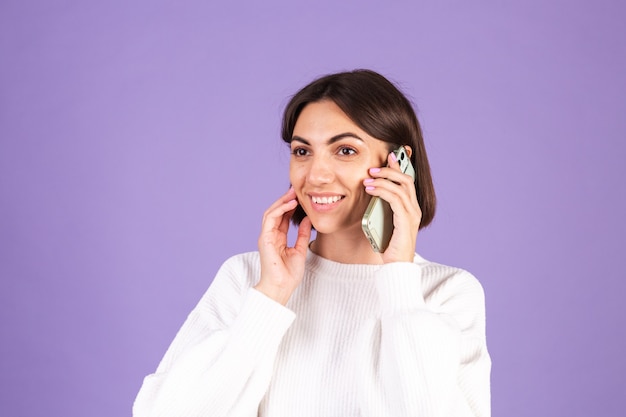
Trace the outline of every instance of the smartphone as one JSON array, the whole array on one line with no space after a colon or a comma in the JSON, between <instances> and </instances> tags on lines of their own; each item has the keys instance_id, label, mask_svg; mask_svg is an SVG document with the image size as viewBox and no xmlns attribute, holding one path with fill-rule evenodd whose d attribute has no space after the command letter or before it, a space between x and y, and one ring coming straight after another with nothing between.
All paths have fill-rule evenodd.
<instances>
[{"instance_id":1,"label":"smartphone","mask_svg":"<svg viewBox=\"0 0 626 417\"><path fill-rule=\"evenodd\" d=\"M366 210L362 219L362 228L372 247L375 252L384 252L389 244L393 230L393 212L388 202L378 197L373 196ZM394 151L400 166L402 172L409 175L415 180L415 171L408 154L403 145Z\"/></svg>"}]
</instances>

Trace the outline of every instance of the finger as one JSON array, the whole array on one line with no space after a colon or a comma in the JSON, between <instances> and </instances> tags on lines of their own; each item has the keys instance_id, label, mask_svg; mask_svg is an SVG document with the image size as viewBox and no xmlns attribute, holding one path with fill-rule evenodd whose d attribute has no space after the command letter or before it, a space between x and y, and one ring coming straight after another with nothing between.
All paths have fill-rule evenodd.
<instances>
[{"instance_id":1,"label":"finger","mask_svg":"<svg viewBox=\"0 0 626 417\"><path fill-rule=\"evenodd\" d=\"M265 219L277 219L282 217L287 212L295 209L299 203L297 201L294 197L293 199L274 205L267 210L264 214Z\"/></svg>"},{"instance_id":2,"label":"finger","mask_svg":"<svg viewBox=\"0 0 626 417\"><path fill-rule=\"evenodd\" d=\"M379 177L367 178L363 181L363 185L377 188L381 188L395 192L411 195L416 195L415 186L411 177L405 174L399 173L395 173L398 175L388 175L384 177Z\"/></svg>"},{"instance_id":3,"label":"finger","mask_svg":"<svg viewBox=\"0 0 626 417\"><path fill-rule=\"evenodd\" d=\"M372 178L376 178L384 179L388 180L397 184L410 185L414 186L414 181L411 176L400 171L398 163L396 162L397 167L370 168L369 174Z\"/></svg>"},{"instance_id":4,"label":"finger","mask_svg":"<svg viewBox=\"0 0 626 417\"><path fill-rule=\"evenodd\" d=\"M298 204L297 200L294 198L275 207L269 209L265 213L263 219L262 226L262 230L267 231L276 228L280 229L284 229L283 223L285 223L288 228L288 223L291 216L289 215L285 221L285 214L294 211Z\"/></svg>"},{"instance_id":5,"label":"finger","mask_svg":"<svg viewBox=\"0 0 626 417\"><path fill-rule=\"evenodd\" d=\"M418 202L413 183L407 184L397 184L385 178L373 179L364 179L365 191L370 195L379 197L388 202L396 215L403 211L416 214L421 216L421 210Z\"/></svg>"},{"instance_id":6,"label":"finger","mask_svg":"<svg viewBox=\"0 0 626 417\"><path fill-rule=\"evenodd\" d=\"M398 214L402 212L415 212L420 209L415 197L415 199L407 193L402 191L401 187L396 186L395 188L383 188L389 185L382 183L380 187L369 185L366 188L366 192L371 195L379 197L388 202L390 205L394 214ZM390 181L383 180L388 183Z\"/></svg>"},{"instance_id":7,"label":"finger","mask_svg":"<svg viewBox=\"0 0 626 417\"><path fill-rule=\"evenodd\" d=\"M398 171L401 171L400 165L398 160L394 152L390 152L387 158L388 166L389 167Z\"/></svg>"},{"instance_id":8,"label":"finger","mask_svg":"<svg viewBox=\"0 0 626 417\"><path fill-rule=\"evenodd\" d=\"M371 195L382 196L385 200L389 194L397 195L404 200L407 204L412 205L414 201L417 205L417 197L414 183L412 178L408 175L393 171L393 173L398 175L388 175L384 177L366 178L363 182L366 192ZM383 195L379 194L382 192L386 193Z\"/></svg>"},{"instance_id":9,"label":"finger","mask_svg":"<svg viewBox=\"0 0 626 417\"><path fill-rule=\"evenodd\" d=\"M296 196L295 191L293 187L290 187L289 190L280 197L275 201L270 206L266 211L266 213L267 213L279 207L283 204L288 202L296 198Z\"/></svg>"},{"instance_id":10,"label":"finger","mask_svg":"<svg viewBox=\"0 0 626 417\"><path fill-rule=\"evenodd\" d=\"M282 233L287 233L289 228L289 223L292 217L295 212L295 208L283 214L281 221L278 227L279 231L284 232Z\"/></svg>"},{"instance_id":11,"label":"finger","mask_svg":"<svg viewBox=\"0 0 626 417\"><path fill-rule=\"evenodd\" d=\"M265 212L263 217L267 217L276 210L282 208L281 215L288 210L283 209L287 206L292 206L296 200L296 196L294 188L290 186L289 190L275 201L270 206Z\"/></svg>"},{"instance_id":12,"label":"finger","mask_svg":"<svg viewBox=\"0 0 626 417\"><path fill-rule=\"evenodd\" d=\"M303 254L307 251L310 239L312 229L312 225L310 220L307 216L302 219L298 228L298 233L294 248Z\"/></svg>"},{"instance_id":13,"label":"finger","mask_svg":"<svg viewBox=\"0 0 626 417\"><path fill-rule=\"evenodd\" d=\"M284 201L288 201L292 199L296 196L295 190L293 186L290 186L289 188L282 197L283 197Z\"/></svg>"}]
</instances>

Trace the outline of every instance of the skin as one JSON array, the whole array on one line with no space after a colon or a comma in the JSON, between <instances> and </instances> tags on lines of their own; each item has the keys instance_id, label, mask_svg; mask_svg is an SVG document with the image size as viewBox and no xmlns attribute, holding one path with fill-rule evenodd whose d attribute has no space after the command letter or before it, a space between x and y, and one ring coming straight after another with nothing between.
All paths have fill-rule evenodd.
<instances>
[{"instance_id":1,"label":"skin","mask_svg":"<svg viewBox=\"0 0 626 417\"><path fill-rule=\"evenodd\" d=\"M268 208L264 215L261 232L258 243L261 260L261 277L256 289L284 305L303 279L306 255L313 224L317 232L316 240L311 243L311 250L324 258L341 263L380 264L395 262L412 262L421 215L412 177L402 173L393 153L388 153L389 144L371 136L361 129L332 101L325 100L308 104L302 111L296 123L291 144L290 179L292 187ZM389 247L381 254L373 251L361 228L361 219L372 196L378 196L389 202L393 212L394 229ZM287 245L287 234L290 220L299 202L307 214L298 228L298 236L293 247ZM324 204L322 198L331 199L332 203Z\"/></svg>"}]
</instances>

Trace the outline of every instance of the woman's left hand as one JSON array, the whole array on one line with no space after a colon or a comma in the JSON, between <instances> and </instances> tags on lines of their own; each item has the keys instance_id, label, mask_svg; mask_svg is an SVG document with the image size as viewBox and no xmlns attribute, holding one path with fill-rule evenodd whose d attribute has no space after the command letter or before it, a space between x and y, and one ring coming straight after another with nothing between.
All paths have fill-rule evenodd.
<instances>
[{"instance_id":1,"label":"woman's left hand","mask_svg":"<svg viewBox=\"0 0 626 417\"><path fill-rule=\"evenodd\" d=\"M415 244L422 216L422 212L417 200L416 192L413 178L409 175L401 172L400 166L394 154L390 153L388 157L388 167L372 168L368 171L371 178L363 180L367 193L373 196L378 196L389 203L393 212L393 222L394 228L389 246L382 254L383 263L400 262L412 262L415 254Z\"/></svg>"}]
</instances>

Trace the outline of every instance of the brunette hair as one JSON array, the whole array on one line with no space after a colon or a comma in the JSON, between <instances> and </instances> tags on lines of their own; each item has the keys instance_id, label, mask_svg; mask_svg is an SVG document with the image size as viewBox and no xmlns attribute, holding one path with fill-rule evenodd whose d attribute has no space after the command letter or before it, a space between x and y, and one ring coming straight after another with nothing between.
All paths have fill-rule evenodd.
<instances>
[{"instance_id":1,"label":"brunette hair","mask_svg":"<svg viewBox=\"0 0 626 417\"><path fill-rule=\"evenodd\" d=\"M313 81L294 95L285 108L282 125L282 140L291 144L294 127L301 112L307 104L324 100L331 100L358 126L373 137L389 143L390 150L407 144L412 148L411 161L415 167L416 177L415 184L417 197L422 213L420 229L430 224L435 214L436 198L421 128L412 105L402 92L391 82L383 76L373 71L360 69L348 72L342 72L324 76ZM298 224L306 215L299 205L293 217L293 223Z\"/></svg>"}]
</instances>

